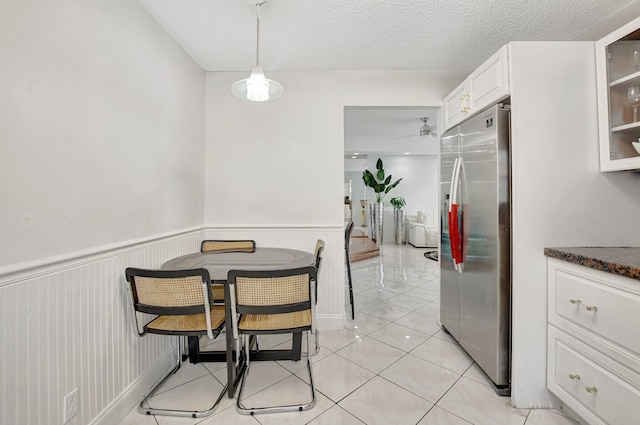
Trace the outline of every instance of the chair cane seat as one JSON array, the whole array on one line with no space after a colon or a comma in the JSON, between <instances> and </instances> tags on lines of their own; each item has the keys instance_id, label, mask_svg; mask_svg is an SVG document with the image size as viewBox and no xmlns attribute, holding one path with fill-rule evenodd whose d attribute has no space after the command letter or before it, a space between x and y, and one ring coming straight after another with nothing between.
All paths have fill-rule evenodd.
<instances>
[{"instance_id":1,"label":"chair cane seat","mask_svg":"<svg viewBox=\"0 0 640 425\"><path fill-rule=\"evenodd\" d=\"M244 331L258 331L281 330L286 334L286 330L299 328L310 327L312 323L311 314L311 310L305 310L288 313L276 314L243 314L237 329Z\"/></svg>"},{"instance_id":2,"label":"chair cane seat","mask_svg":"<svg viewBox=\"0 0 640 425\"><path fill-rule=\"evenodd\" d=\"M149 333L164 333L169 334L174 333L199 335L207 332L206 316L203 312L203 314L169 316L160 316L148 323L145 327ZM210 313L211 325L211 329L216 329L222 326L225 320L225 312L223 306L214 306Z\"/></svg>"}]
</instances>

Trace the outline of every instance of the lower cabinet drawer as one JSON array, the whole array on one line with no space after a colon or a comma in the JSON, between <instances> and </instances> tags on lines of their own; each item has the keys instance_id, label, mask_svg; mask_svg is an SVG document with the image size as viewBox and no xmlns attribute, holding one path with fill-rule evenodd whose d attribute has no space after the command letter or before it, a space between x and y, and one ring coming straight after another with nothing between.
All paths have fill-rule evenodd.
<instances>
[{"instance_id":1,"label":"lower cabinet drawer","mask_svg":"<svg viewBox=\"0 0 640 425\"><path fill-rule=\"evenodd\" d=\"M548 362L548 388L564 402L572 408L590 424L599 425L638 425L640 418L640 376L634 372L553 326L549 326Z\"/></svg>"},{"instance_id":2,"label":"lower cabinet drawer","mask_svg":"<svg viewBox=\"0 0 640 425\"><path fill-rule=\"evenodd\" d=\"M559 318L582 328L587 332L610 341L629 351L640 353L640 331L637 324L640 323L640 294L608 285L600 281L595 281L586 273L590 271L582 266L582 276L575 272L556 269L552 287L555 291L555 296L552 314Z\"/></svg>"}]
</instances>

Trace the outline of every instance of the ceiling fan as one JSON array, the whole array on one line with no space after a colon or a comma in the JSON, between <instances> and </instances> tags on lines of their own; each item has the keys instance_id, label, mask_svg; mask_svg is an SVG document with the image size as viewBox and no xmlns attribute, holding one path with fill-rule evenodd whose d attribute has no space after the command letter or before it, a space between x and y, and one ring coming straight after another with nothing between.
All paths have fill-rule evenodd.
<instances>
[{"instance_id":1,"label":"ceiling fan","mask_svg":"<svg viewBox=\"0 0 640 425\"><path fill-rule=\"evenodd\" d=\"M423 123L419 130L419 135L422 137L426 136L430 136L437 137L436 128L431 126L427 123L428 119L428 117L422 117L421 120Z\"/></svg>"},{"instance_id":2,"label":"ceiling fan","mask_svg":"<svg viewBox=\"0 0 640 425\"><path fill-rule=\"evenodd\" d=\"M437 132L435 125L428 124L428 117L422 117L420 119L422 123L417 132L409 135L394 137L393 140L397 140L407 138L417 138L415 137L425 138L429 136L436 138L438 137Z\"/></svg>"}]
</instances>

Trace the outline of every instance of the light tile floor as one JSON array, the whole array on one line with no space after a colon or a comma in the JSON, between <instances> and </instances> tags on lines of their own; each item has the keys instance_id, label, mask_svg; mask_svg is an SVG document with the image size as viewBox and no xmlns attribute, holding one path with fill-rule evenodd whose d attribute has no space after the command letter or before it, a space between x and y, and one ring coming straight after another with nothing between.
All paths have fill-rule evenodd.
<instances>
[{"instance_id":1,"label":"light tile floor","mask_svg":"<svg viewBox=\"0 0 640 425\"><path fill-rule=\"evenodd\" d=\"M243 416L235 412L235 400L225 398L214 415L205 419L193 419L145 416L133 409L120 425L229 424L396 425L579 425L560 410L514 409L508 397L500 397L495 394L488 379L476 364L438 324L439 308L438 263L424 258L425 249L417 249L410 246L383 245L380 257L352 263L356 312L356 321L347 321L345 329L321 331L321 351L313 360L313 370L319 399L313 409L303 412ZM308 398L308 375L303 362L253 363L246 391L247 403L254 405L290 403ZM197 364L184 363L184 367L166 385L166 390L150 401L177 407L203 409L208 407L220 390L226 378L224 364L213 363ZM288 342L287 337L261 338L261 348L284 347Z\"/></svg>"}]
</instances>

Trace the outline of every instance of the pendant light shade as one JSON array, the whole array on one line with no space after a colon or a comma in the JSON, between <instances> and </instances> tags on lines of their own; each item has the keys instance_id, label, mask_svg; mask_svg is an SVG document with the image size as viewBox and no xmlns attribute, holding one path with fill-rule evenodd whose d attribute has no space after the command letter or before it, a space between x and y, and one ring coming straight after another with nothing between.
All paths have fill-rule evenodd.
<instances>
[{"instance_id":1,"label":"pendant light shade","mask_svg":"<svg viewBox=\"0 0 640 425\"><path fill-rule=\"evenodd\" d=\"M273 80L267 79L264 74L263 69L259 66L255 66L253 69L249 78L243 79L235 82L231 87L232 92L238 97L253 101L264 101L280 97L284 91L284 87L279 83Z\"/></svg>"},{"instance_id":2,"label":"pendant light shade","mask_svg":"<svg viewBox=\"0 0 640 425\"><path fill-rule=\"evenodd\" d=\"M256 66L253 67L250 77L245 79L239 80L232 84L231 89L232 93L238 97L247 100L260 102L278 98L283 94L284 88L281 84L273 80L267 79L261 66L259 66L260 26L260 21L259 12L260 8L266 1L256 4L257 10L257 29L256 33L257 37L256 48Z\"/></svg>"}]
</instances>

